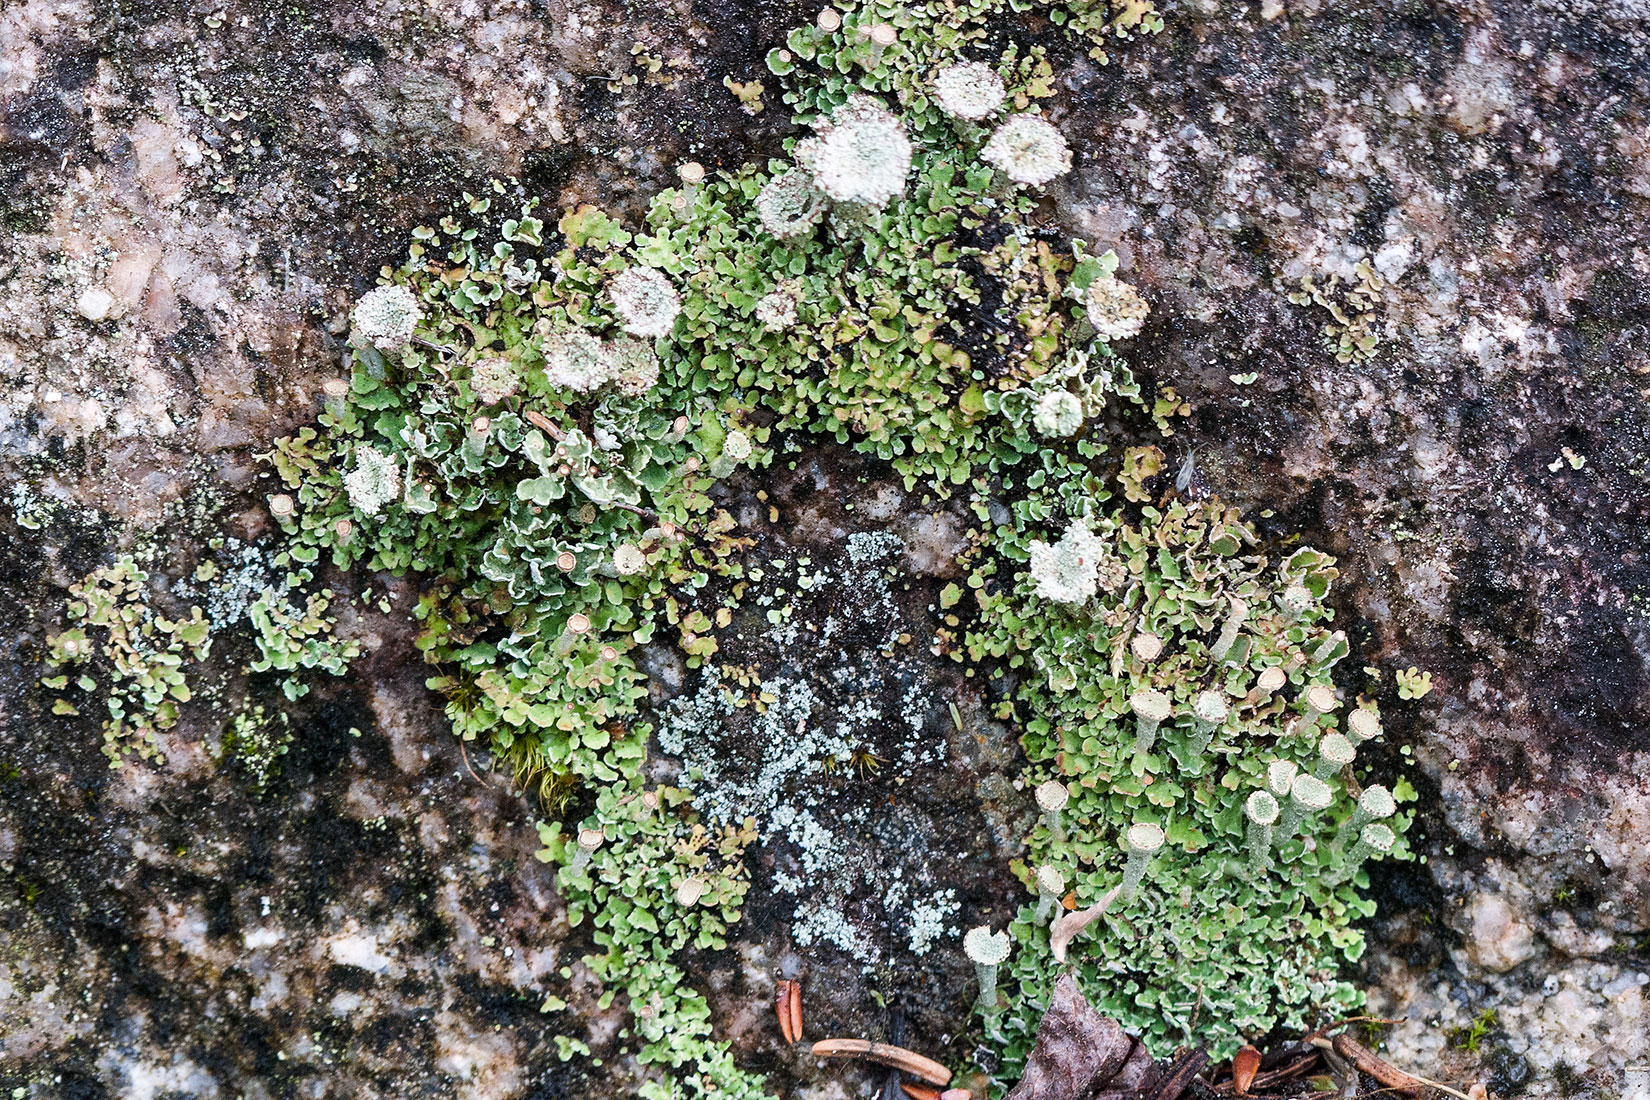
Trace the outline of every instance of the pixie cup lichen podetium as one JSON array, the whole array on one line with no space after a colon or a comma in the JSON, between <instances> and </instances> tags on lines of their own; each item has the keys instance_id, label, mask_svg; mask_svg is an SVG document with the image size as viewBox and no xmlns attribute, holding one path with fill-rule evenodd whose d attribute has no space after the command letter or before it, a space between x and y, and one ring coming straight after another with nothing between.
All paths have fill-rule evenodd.
<instances>
[{"instance_id":1,"label":"pixie cup lichen podetium","mask_svg":"<svg viewBox=\"0 0 1650 1100\"><path fill-rule=\"evenodd\" d=\"M1125 837L1128 854L1120 896L1125 902L1132 900L1152 858L1165 842L1165 835L1161 827L1151 823L1136 823L1129 828Z\"/></svg>"},{"instance_id":2,"label":"pixie cup lichen podetium","mask_svg":"<svg viewBox=\"0 0 1650 1100\"><path fill-rule=\"evenodd\" d=\"M1360 796L1353 812L1338 830L1332 842L1333 848L1342 849L1350 838L1361 831L1368 824L1390 818L1396 813L1397 805L1390 791L1385 786L1373 785L1364 790Z\"/></svg>"},{"instance_id":3,"label":"pixie cup lichen podetium","mask_svg":"<svg viewBox=\"0 0 1650 1100\"><path fill-rule=\"evenodd\" d=\"M1040 923L1047 919L1051 910L1059 903L1066 890L1066 879L1058 868L1046 864L1038 867L1035 878L1039 897L1039 901L1035 919Z\"/></svg>"},{"instance_id":4,"label":"pixie cup lichen podetium","mask_svg":"<svg viewBox=\"0 0 1650 1100\"><path fill-rule=\"evenodd\" d=\"M1170 698L1162 692L1154 689L1146 689L1134 693L1129 700L1130 707L1136 717L1136 737L1133 750L1134 768L1137 772L1143 770L1146 758L1154 746L1161 723L1170 717L1172 706Z\"/></svg>"},{"instance_id":5,"label":"pixie cup lichen podetium","mask_svg":"<svg viewBox=\"0 0 1650 1100\"><path fill-rule=\"evenodd\" d=\"M1308 817L1327 808L1332 802L1333 792L1327 783L1309 774L1299 774L1293 779L1289 798L1282 808L1281 818L1277 827L1276 840L1280 842L1293 838Z\"/></svg>"},{"instance_id":6,"label":"pixie cup lichen podetium","mask_svg":"<svg viewBox=\"0 0 1650 1100\"><path fill-rule=\"evenodd\" d=\"M1273 827L1279 817L1280 807L1274 796L1266 791L1255 791L1248 798L1245 805L1245 812L1248 823L1246 838L1248 850L1248 868L1251 875L1259 875L1271 866L1270 850L1272 845Z\"/></svg>"},{"instance_id":7,"label":"pixie cup lichen podetium","mask_svg":"<svg viewBox=\"0 0 1650 1100\"><path fill-rule=\"evenodd\" d=\"M1069 790L1064 784L1056 780L1050 780L1039 784L1035 791L1035 800L1042 811L1045 825L1057 843L1066 839L1061 817L1061 812L1069 800Z\"/></svg>"},{"instance_id":8,"label":"pixie cup lichen podetium","mask_svg":"<svg viewBox=\"0 0 1650 1100\"><path fill-rule=\"evenodd\" d=\"M1009 956L1011 949L1011 941L1006 931L992 932L988 925L969 929L964 938L964 951L975 966L980 989L977 1003L988 1012L996 1008L998 1001L996 987L997 969Z\"/></svg>"},{"instance_id":9,"label":"pixie cup lichen podetium","mask_svg":"<svg viewBox=\"0 0 1650 1100\"><path fill-rule=\"evenodd\" d=\"M1341 733L1332 732L1326 734L1321 738L1319 746L1319 760L1314 772L1316 778L1326 781L1353 763L1356 756L1356 750L1352 742Z\"/></svg>"}]
</instances>

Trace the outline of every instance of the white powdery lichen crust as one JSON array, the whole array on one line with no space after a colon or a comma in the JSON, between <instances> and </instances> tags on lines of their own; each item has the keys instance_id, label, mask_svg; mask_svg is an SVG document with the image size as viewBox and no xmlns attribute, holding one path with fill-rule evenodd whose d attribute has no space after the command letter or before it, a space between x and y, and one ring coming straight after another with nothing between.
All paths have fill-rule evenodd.
<instances>
[{"instance_id":1,"label":"white powdery lichen crust","mask_svg":"<svg viewBox=\"0 0 1650 1100\"><path fill-rule=\"evenodd\" d=\"M670 335L681 308L680 298L664 274L656 269L638 266L629 268L614 277L608 288L609 297L624 323L624 330L632 335L655 338Z\"/></svg>"},{"instance_id":2,"label":"white powdery lichen crust","mask_svg":"<svg viewBox=\"0 0 1650 1100\"><path fill-rule=\"evenodd\" d=\"M1087 317L1096 330L1097 338L1104 341L1132 338L1140 332L1149 313L1149 306L1132 285L1110 276L1094 279L1084 294L1083 303Z\"/></svg>"},{"instance_id":3,"label":"white powdery lichen crust","mask_svg":"<svg viewBox=\"0 0 1650 1100\"><path fill-rule=\"evenodd\" d=\"M934 96L942 111L952 117L974 122L981 121L997 110L1006 99L1006 89L1000 74L982 62L963 62L943 68L935 77L933 83Z\"/></svg>"},{"instance_id":4,"label":"white powdery lichen crust","mask_svg":"<svg viewBox=\"0 0 1650 1100\"><path fill-rule=\"evenodd\" d=\"M757 321L770 331L782 331L793 326L797 320L797 302L794 296L786 291L781 290L769 293L759 300L754 307L754 315Z\"/></svg>"},{"instance_id":5,"label":"white powdery lichen crust","mask_svg":"<svg viewBox=\"0 0 1650 1100\"><path fill-rule=\"evenodd\" d=\"M477 400L488 405L497 404L514 395L518 387L518 380L509 361L501 357L491 357L476 361L472 368L470 387Z\"/></svg>"},{"instance_id":6,"label":"white powdery lichen crust","mask_svg":"<svg viewBox=\"0 0 1650 1100\"><path fill-rule=\"evenodd\" d=\"M613 341L611 347L613 380L618 391L627 396L635 397L645 395L657 384L660 374L660 361L652 346L645 341L634 337L624 336Z\"/></svg>"},{"instance_id":7,"label":"white powdery lichen crust","mask_svg":"<svg viewBox=\"0 0 1650 1100\"><path fill-rule=\"evenodd\" d=\"M1032 541L1029 548L1029 570L1038 597L1066 604L1080 604L1095 596L1099 586L1099 565L1107 555L1105 543L1081 521L1072 522L1060 539L1051 545L1038 540Z\"/></svg>"},{"instance_id":8,"label":"white powdery lichen crust","mask_svg":"<svg viewBox=\"0 0 1650 1100\"><path fill-rule=\"evenodd\" d=\"M1071 154L1064 138L1054 126L1037 114L1021 114L1010 118L996 128L980 153L983 160L1002 171L1015 182L1035 186L1043 185L1069 170L1071 166Z\"/></svg>"},{"instance_id":9,"label":"white powdery lichen crust","mask_svg":"<svg viewBox=\"0 0 1650 1100\"><path fill-rule=\"evenodd\" d=\"M361 298L352 312L352 323L360 336L381 350L395 350L405 345L410 338L421 316L418 300L407 287L396 285L378 287Z\"/></svg>"},{"instance_id":10,"label":"white powdery lichen crust","mask_svg":"<svg viewBox=\"0 0 1650 1100\"><path fill-rule=\"evenodd\" d=\"M551 386L587 394L612 379L615 366L614 357L602 340L582 329L575 328L549 335L544 342L545 376Z\"/></svg>"},{"instance_id":11,"label":"white powdery lichen crust","mask_svg":"<svg viewBox=\"0 0 1650 1100\"><path fill-rule=\"evenodd\" d=\"M829 205L828 198L814 186L811 176L802 169L791 169L776 175L761 190L753 203L764 229L777 238L790 239L799 237L815 228L823 218Z\"/></svg>"},{"instance_id":12,"label":"white powdery lichen crust","mask_svg":"<svg viewBox=\"0 0 1650 1100\"><path fill-rule=\"evenodd\" d=\"M400 471L394 459L369 446L361 446L355 450L355 468L343 477L343 483L351 505L366 517L380 515L385 505L400 498L402 489Z\"/></svg>"},{"instance_id":13,"label":"white powdery lichen crust","mask_svg":"<svg viewBox=\"0 0 1650 1100\"><path fill-rule=\"evenodd\" d=\"M1042 435L1053 437L1066 437L1077 431L1083 422L1082 404L1077 396L1065 390L1053 390L1040 397L1033 414L1033 424Z\"/></svg>"},{"instance_id":14,"label":"white powdery lichen crust","mask_svg":"<svg viewBox=\"0 0 1650 1100\"><path fill-rule=\"evenodd\" d=\"M879 208L903 191L911 165L912 148L902 121L876 100L866 95L854 95L834 111L828 122L818 125L818 134L797 144L797 160L808 170L818 188L835 201Z\"/></svg>"}]
</instances>

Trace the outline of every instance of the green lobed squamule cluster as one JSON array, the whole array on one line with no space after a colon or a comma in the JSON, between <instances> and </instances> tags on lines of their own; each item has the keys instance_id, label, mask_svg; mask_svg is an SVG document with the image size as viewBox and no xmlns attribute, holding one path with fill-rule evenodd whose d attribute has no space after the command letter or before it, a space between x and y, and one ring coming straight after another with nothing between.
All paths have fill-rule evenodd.
<instances>
[{"instance_id":1,"label":"green lobed squamule cluster","mask_svg":"<svg viewBox=\"0 0 1650 1100\"><path fill-rule=\"evenodd\" d=\"M1400 837L1409 819L1383 787L1362 788L1353 768L1356 746L1380 733L1372 708L1344 705L1331 683L1330 668L1348 652L1344 634L1329 629L1325 598L1337 571L1330 557L1303 547L1278 562L1260 550L1254 530L1220 502L1148 501L1137 483L1124 482L1132 501L1105 512L1094 495L1075 508L1048 492L1030 494L993 533L970 579L981 614L957 645L957 657L997 663L1013 686L998 714L1018 723L1044 817L1026 839L1029 854L1019 869L1029 894L1011 929L1019 945L1003 977L1010 1008L987 1018L988 1033L1002 1043L1004 1080L1017 1076L1055 976L1050 917L1038 877L1071 887L1052 917L1087 909L1124 886L1108 908L1069 945L1068 956L1096 1008L1144 1034L1155 1050L1194 1040L1221 1054L1279 1024L1300 1028L1326 1007L1355 1004L1357 991L1338 977L1339 963L1359 957L1364 941L1351 922L1374 911L1355 887L1367 884L1358 863L1372 855L1408 856ZM1062 541L1080 545L1087 584L1046 588L1038 574ZM1128 831L1142 826L1161 828L1162 848L1131 852ZM1075 518L1048 532L1050 510ZM1399 780L1397 801L1414 797ZM1359 835L1373 824L1372 845Z\"/></svg>"},{"instance_id":2,"label":"green lobed squamule cluster","mask_svg":"<svg viewBox=\"0 0 1650 1100\"><path fill-rule=\"evenodd\" d=\"M967 487L980 521L972 563L977 619L952 643L955 654L1018 683L1001 713L1023 729L1032 785L1059 778L1067 804L1029 837L1028 895L985 1027L1003 1046L1005 1075L1021 1063L1056 968L1035 900L1057 878L1086 906L1130 875L1130 895L1070 948L1095 1003L1157 1040L1229 1042L1233 1023L1252 1032L1349 999L1335 960L1358 954L1356 885L1349 772L1317 777L1320 742L1340 707L1302 702L1346 649L1323 625L1332 562L1307 550L1269 563L1248 527L1222 506L1147 502L1139 454L1125 462L1126 507L1102 514L1110 492L1094 420L1109 400L1139 400L1139 387L1110 344L1139 332L1146 304L1115 276L1116 258L1054 247L1027 226L1034 196L1018 179L1049 179L1068 164L1063 138L1032 107L1052 93L1053 69L1039 49L985 49L988 24L1008 0L867 5L798 29L768 58L805 133L781 160L707 178L698 172L656 197L638 233L589 206L545 222L531 205L493 225L502 185L416 235L408 263L386 277L398 293L356 327L349 379L332 382L320 424L276 445L289 564L333 563L421 576L420 642L455 729L556 793L595 788L595 809L578 821L540 829L574 920L590 920L600 952L589 960L609 992L629 999L640 1061L669 1071L645 1082L644 1095L760 1096L762 1080L735 1067L674 957L684 945L718 946L743 903L749 826L708 831L683 793L642 779L649 729L634 719L646 685L634 655L665 628L696 662L716 649L703 592L713 575L737 575L738 531L708 494L716 478L769 461L785 432L821 435L889 460L911 486ZM1280 760L1294 764L1333 799L1267 840L1264 873L1253 875L1244 806ZM1036 4L1089 41L1156 29L1149 4ZM903 188L886 194L904 159L853 162L892 118L911 141ZM974 67L952 75L947 112L933 94L935 73L982 59L1002 81L1001 93ZM1160 827L1162 848L1128 854L1122 836ZM974 327L989 283L997 324ZM1166 392L1151 413L1160 422L1179 402ZM1101 546L1092 576L1072 574ZM1228 631L1235 598L1248 612Z\"/></svg>"}]
</instances>

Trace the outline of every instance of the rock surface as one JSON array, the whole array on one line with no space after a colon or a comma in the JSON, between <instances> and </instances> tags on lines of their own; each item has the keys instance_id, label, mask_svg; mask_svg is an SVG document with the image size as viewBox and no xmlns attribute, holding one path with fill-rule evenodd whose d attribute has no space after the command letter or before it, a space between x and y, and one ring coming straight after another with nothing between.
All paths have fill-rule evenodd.
<instances>
[{"instance_id":1,"label":"rock surface","mask_svg":"<svg viewBox=\"0 0 1650 1100\"><path fill-rule=\"evenodd\" d=\"M621 1016L600 1011L526 824L532 810L451 739L395 615L350 624L374 650L359 674L300 703L282 779L262 802L208 754L223 718L206 705L185 714L161 767L106 768L92 723L55 717L34 684L68 584L135 539L163 546L161 573L182 578L218 533L254 541L265 529L256 451L315 412L354 298L401 254L411 228L501 173L555 205L590 200L633 213L688 157L723 166L778 152L783 110L747 116L721 80L759 78L763 54L811 7L682 0L665 9L597 2L163 6L18 0L0 13L0 168L8 246L0 262L0 459L8 480L0 641L0 1084L36 1097L419 1095L536 1097L621 1095L636 1067L573 1068L556 1036L614 1050ZM1496 1093L1650 1095L1646 974L1650 969L1650 383L1650 26L1631 2L1188 2L1169 6L1165 33L1121 47L1106 68L1066 57L1056 120L1077 154L1049 214L1120 257L1154 309L1131 354L1144 375L1190 402L1169 450L1193 461L1192 491L1216 492L1343 557L1340 608L1361 662L1380 671L1388 736L1425 791L1427 866L1384 875L1366 974L1394 1061L1438 1080L1485 1079ZM843 1085L778 1046L762 1001L790 946L777 939L703 965L741 1062L844 1096ZM938 1049L968 999L943 971L883 979L910 992L917 1031ZM866 491L865 509L904 519L912 569L944 569L949 521ZM842 959L819 1019L866 1029L883 1026ZM1019 794L981 780L985 824L1024 811ZM271 692L222 653L222 699ZM1400 700L1394 674L1413 665L1433 673L1431 694ZM1496 1015L1480 1043L1463 1036L1487 1009ZM967 904L987 908L995 889L984 875ZM809 514L823 538L839 516Z\"/></svg>"}]
</instances>

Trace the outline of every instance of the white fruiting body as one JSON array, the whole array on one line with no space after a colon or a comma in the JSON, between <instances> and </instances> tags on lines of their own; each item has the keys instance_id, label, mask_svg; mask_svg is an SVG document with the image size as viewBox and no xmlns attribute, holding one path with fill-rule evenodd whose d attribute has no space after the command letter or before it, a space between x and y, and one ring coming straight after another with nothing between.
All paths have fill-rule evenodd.
<instances>
[{"instance_id":1,"label":"white fruiting body","mask_svg":"<svg viewBox=\"0 0 1650 1100\"><path fill-rule=\"evenodd\" d=\"M980 62L962 62L945 67L937 73L933 81L934 99L946 115L970 122L978 122L993 114L1003 103L1006 97L1006 88L1000 75L992 67Z\"/></svg>"},{"instance_id":2,"label":"white fruiting body","mask_svg":"<svg viewBox=\"0 0 1650 1100\"><path fill-rule=\"evenodd\" d=\"M354 451L355 466L342 480L351 506L364 515L371 517L381 514L385 505L400 499L402 491L401 475L396 460L369 446L360 446Z\"/></svg>"},{"instance_id":3,"label":"white fruiting body","mask_svg":"<svg viewBox=\"0 0 1650 1100\"><path fill-rule=\"evenodd\" d=\"M1135 337L1140 332L1149 313L1149 306L1132 285L1112 276L1104 276L1095 279L1084 292L1083 303L1089 321L1096 331L1096 338L1107 342Z\"/></svg>"},{"instance_id":4,"label":"white fruiting body","mask_svg":"<svg viewBox=\"0 0 1650 1100\"><path fill-rule=\"evenodd\" d=\"M421 315L418 300L407 287L396 285L376 287L358 301L352 313L352 321L357 334L381 350L394 350L404 346L411 337Z\"/></svg>"},{"instance_id":5,"label":"white fruiting body","mask_svg":"<svg viewBox=\"0 0 1650 1100\"><path fill-rule=\"evenodd\" d=\"M577 327L550 334L543 342L544 368L545 377L551 386L581 393L592 392L611 380L616 363L612 351L605 342L586 330Z\"/></svg>"},{"instance_id":6,"label":"white fruiting body","mask_svg":"<svg viewBox=\"0 0 1650 1100\"><path fill-rule=\"evenodd\" d=\"M1082 604L1095 595L1099 585L1098 565L1105 553L1105 543L1080 520L1072 522L1060 539L1052 545L1034 539L1030 544L1028 567L1039 597L1066 604Z\"/></svg>"},{"instance_id":7,"label":"white fruiting body","mask_svg":"<svg viewBox=\"0 0 1650 1100\"><path fill-rule=\"evenodd\" d=\"M1017 183L1040 187L1069 170L1071 166L1070 150L1060 132L1046 120L1035 114L1021 114L1009 118L995 129L981 152L981 158Z\"/></svg>"},{"instance_id":8,"label":"white fruiting body","mask_svg":"<svg viewBox=\"0 0 1650 1100\"><path fill-rule=\"evenodd\" d=\"M764 229L777 238L790 239L799 237L814 229L823 218L828 206L828 199L815 185L810 174L802 169L791 169L772 178L762 189L754 201L754 206Z\"/></svg>"},{"instance_id":9,"label":"white fruiting body","mask_svg":"<svg viewBox=\"0 0 1650 1100\"><path fill-rule=\"evenodd\" d=\"M797 161L810 172L815 186L832 200L878 209L903 192L911 164L912 148L903 122L871 96L853 95L833 112L828 121L818 124L816 136L800 141L796 148Z\"/></svg>"},{"instance_id":10,"label":"white fruiting body","mask_svg":"<svg viewBox=\"0 0 1650 1100\"><path fill-rule=\"evenodd\" d=\"M1042 435L1052 437L1066 437L1076 432L1083 422L1082 406L1079 397L1066 390L1052 390L1039 398L1033 414L1033 424Z\"/></svg>"},{"instance_id":11,"label":"white fruiting body","mask_svg":"<svg viewBox=\"0 0 1650 1100\"><path fill-rule=\"evenodd\" d=\"M653 338L667 336L672 330L681 308L680 299L664 273L653 268L639 266L629 268L615 276L608 287L609 298L623 321L624 330L632 335Z\"/></svg>"}]
</instances>

